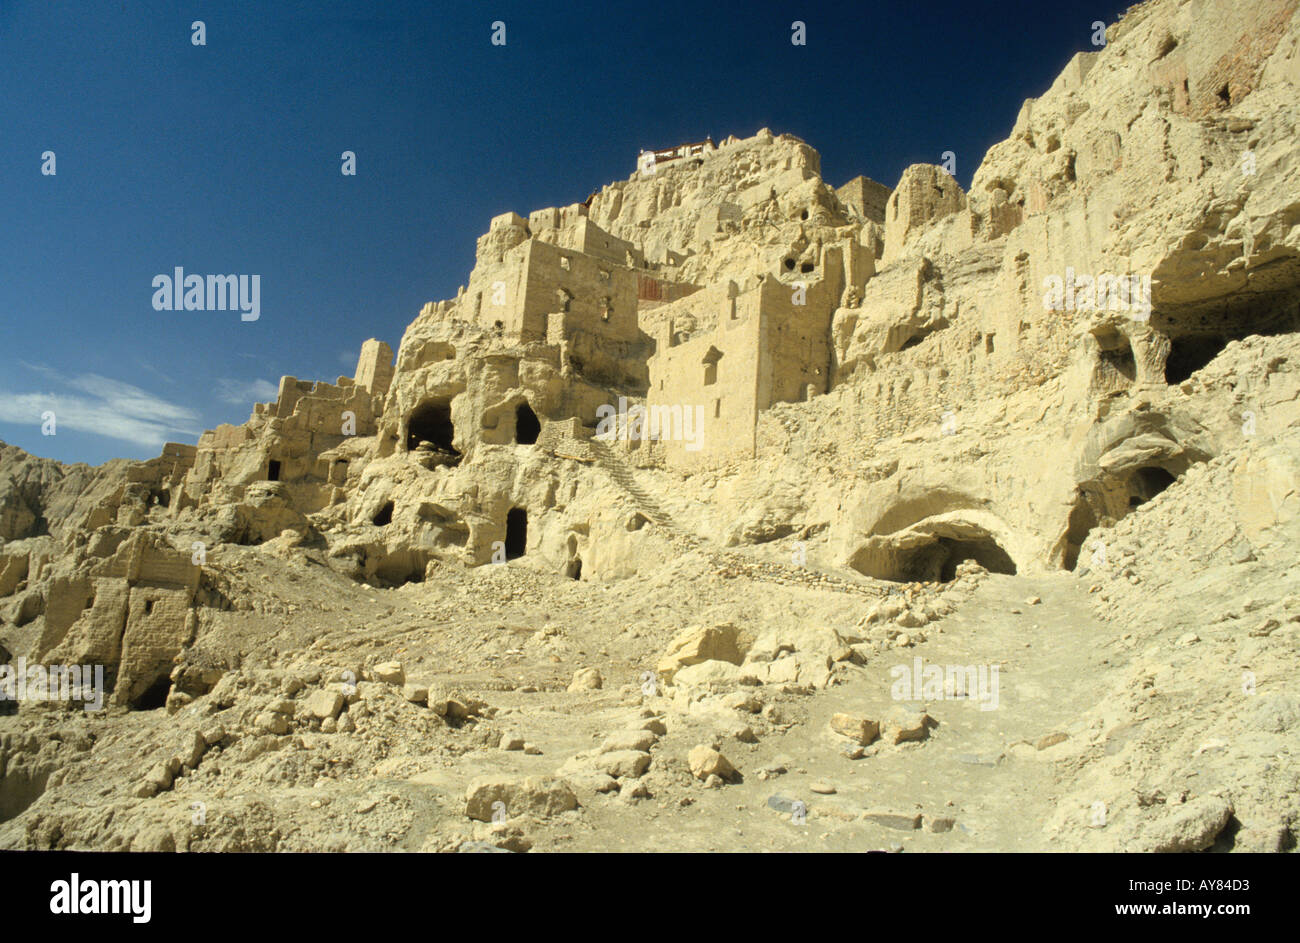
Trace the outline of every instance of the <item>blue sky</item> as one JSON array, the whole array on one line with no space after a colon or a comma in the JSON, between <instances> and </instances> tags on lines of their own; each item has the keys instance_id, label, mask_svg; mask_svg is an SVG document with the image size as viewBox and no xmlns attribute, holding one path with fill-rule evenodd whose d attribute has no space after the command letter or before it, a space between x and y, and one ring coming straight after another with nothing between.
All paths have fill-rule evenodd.
<instances>
[{"instance_id":1,"label":"blue sky","mask_svg":"<svg viewBox=\"0 0 1300 943\"><path fill-rule=\"evenodd\" d=\"M568 204L633 171L638 150L771 128L795 134L822 152L823 176L835 186L862 172L892 187L906 165L956 152L958 179L965 187L987 148L1009 132L1023 99L1042 93L1074 52L1091 48L1092 21L1112 22L1128 3L1064 0L1041 3L909 2L582 3L226 2L0 2L0 438L41 456L89 462L156 456L163 441L193 442L204 428L245 421L254 401L272 398L280 375L329 380L352 372L360 342L375 335L394 347L424 302L453 296L472 268L475 241L495 214ZM261 317L245 323L237 311L154 311L152 279L179 266L194 274L258 274L261 288ZM807 46L790 44L792 21L806 23ZM357 175L340 174L341 153L356 152ZM57 435L41 435L43 411L56 413ZM489 42L495 20L506 23L506 46ZM190 41L195 19L205 22L206 47ZM56 176L40 174L45 151L55 152Z\"/></svg>"}]
</instances>

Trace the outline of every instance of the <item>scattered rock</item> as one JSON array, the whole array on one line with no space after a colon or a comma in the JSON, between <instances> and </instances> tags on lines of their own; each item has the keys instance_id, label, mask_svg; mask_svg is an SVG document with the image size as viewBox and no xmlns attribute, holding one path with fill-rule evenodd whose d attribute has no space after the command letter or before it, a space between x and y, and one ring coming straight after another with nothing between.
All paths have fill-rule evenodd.
<instances>
[{"instance_id":1,"label":"scattered rock","mask_svg":"<svg viewBox=\"0 0 1300 943\"><path fill-rule=\"evenodd\" d=\"M344 705L344 698L339 692L330 690L317 690L310 695L304 703L304 709L307 715L322 720L328 719L336 720Z\"/></svg>"},{"instance_id":2,"label":"scattered rock","mask_svg":"<svg viewBox=\"0 0 1300 943\"><path fill-rule=\"evenodd\" d=\"M863 814L862 820L885 827L900 830L914 830L920 828L922 817L919 813L906 814L902 813L881 811L870 811Z\"/></svg>"},{"instance_id":3,"label":"scattered rock","mask_svg":"<svg viewBox=\"0 0 1300 943\"><path fill-rule=\"evenodd\" d=\"M655 668L666 682L671 682L679 669L707 661L719 661L739 665L743 659L740 632L731 622L705 626L699 625L688 627L671 640Z\"/></svg>"},{"instance_id":4,"label":"scattered rock","mask_svg":"<svg viewBox=\"0 0 1300 943\"><path fill-rule=\"evenodd\" d=\"M396 661L388 661L376 665L372 670L371 675L377 681L393 685L402 685L405 681L405 675L402 664Z\"/></svg>"},{"instance_id":5,"label":"scattered rock","mask_svg":"<svg viewBox=\"0 0 1300 943\"><path fill-rule=\"evenodd\" d=\"M1136 851L1166 853L1203 851L1211 846L1232 817L1233 808L1227 800L1217 797L1204 797L1176 807L1155 821L1145 824Z\"/></svg>"},{"instance_id":6,"label":"scattered rock","mask_svg":"<svg viewBox=\"0 0 1300 943\"><path fill-rule=\"evenodd\" d=\"M845 713L835 713L830 720L830 727L835 733L848 738L863 746L867 745L874 741L879 735L879 723L861 715Z\"/></svg>"},{"instance_id":7,"label":"scattered rock","mask_svg":"<svg viewBox=\"0 0 1300 943\"><path fill-rule=\"evenodd\" d=\"M493 803L503 802L507 817L529 814L541 817L548 817L578 808L577 798L569 784L559 779L540 777L528 777L521 780L483 778L473 781L468 787L466 797L466 814L469 818L487 822L492 821Z\"/></svg>"},{"instance_id":8,"label":"scattered rock","mask_svg":"<svg viewBox=\"0 0 1300 943\"><path fill-rule=\"evenodd\" d=\"M704 780L711 776L717 776L723 780L728 780L736 776L736 770L729 760L717 750L705 745L698 745L691 749L688 755L688 765L692 774L698 779Z\"/></svg>"},{"instance_id":9,"label":"scattered rock","mask_svg":"<svg viewBox=\"0 0 1300 943\"><path fill-rule=\"evenodd\" d=\"M934 833L944 833L952 830L955 824L955 818L947 816L928 816L923 818L926 831Z\"/></svg>"},{"instance_id":10,"label":"scattered rock","mask_svg":"<svg viewBox=\"0 0 1300 943\"><path fill-rule=\"evenodd\" d=\"M881 737L886 743L895 744L912 741L920 741L928 738L930 728L936 724L927 713L913 710L897 705L887 713L881 723Z\"/></svg>"},{"instance_id":11,"label":"scattered rock","mask_svg":"<svg viewBox=\"0 0 1300 943\"><path fill-rule=\"evenodd\" d=\"M622 751L635 751L648 752L657 741L658 737L653 732L646 730L627 730L616 732L605 739L600 747L601 753L606 753Z\"/></svg>"},{"instance_id":12,"label":"scattered rock","mask_svg":"<svg viewBox=\"0 0 1300 943\"><path fill-rule=\"evenodd\" d=\"M598 690L602 689L603 679L599 670L593 667L587 667L576 671L567 689L570 692L580 692Z\"/></svg>"}]
</instances>

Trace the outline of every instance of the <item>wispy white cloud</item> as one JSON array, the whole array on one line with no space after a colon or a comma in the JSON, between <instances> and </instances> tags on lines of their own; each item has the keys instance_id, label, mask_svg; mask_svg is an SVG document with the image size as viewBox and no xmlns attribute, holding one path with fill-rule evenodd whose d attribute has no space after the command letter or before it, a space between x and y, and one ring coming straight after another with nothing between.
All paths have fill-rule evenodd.
<instances>
[{"instance_id":1,"label":"wispy white cloud","mask_svg":"<svg viewBox=\"0 0 1300 943\"><path fill-rule=\"evenodd\" d=\"M181 437L196 437L202 430L198 414L192 409L167 401L136 386L92 373L66 376L46 366L23 363L27 367L61 389L49 392L16 392L0 389L0 421L40 426L44 412L54 412L56 429L68 429L105 436L148 447L160 447L164 442Z\"/></svg>"},{"instance_id":2,"label":"wispy white cloud","mask_svg":"<svg viewBox=\"0 0 1300 943\"><path fill-rule=\"evenodd\" d=\"M222 402L248 406L255 402L274 401L278 393L278 385L260 379L246 381L224 378L218 380L218 397Z\"/></svg>"}]
</instances>

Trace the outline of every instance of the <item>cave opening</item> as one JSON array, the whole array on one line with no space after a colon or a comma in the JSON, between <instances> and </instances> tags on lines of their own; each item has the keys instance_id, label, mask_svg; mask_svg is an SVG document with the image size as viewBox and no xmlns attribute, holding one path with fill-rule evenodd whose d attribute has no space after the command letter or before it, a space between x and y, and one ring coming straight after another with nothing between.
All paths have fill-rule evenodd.
<instances>
[{"instance_id":1,"label":"cave opening","mask_svg":"<svg viewBox=\"0 0 1300 943\"><path fill-rule=\"evenodd\" d=\"M1155 497L1176 481L1175 477L1168 471L1158 466L1148 466L1136 470L1128 481L1129 499L1128 503L1130 508L1138 507Z\"/></svg>"},{"instance_id":2,"label":"cave opening","mask_svg":"<svg viewBox=\"0 0 1300 943\"><path fill-rule=\"evenodd\" d=\"M1225 335L1192 335L1171 338L1170 349L1165 366L1165 376L1167 384L1177 384L1185 381L1216 358L1233 338Z\"/></svg>"},{"instance_id":3,"label":"cave opening","mask_svg":"<svg viewBox=\"0 0 1300 943\"><path fill-rule=\"evenodd\" d=\"M971 539L961 539L942 537L936 542L945 553L940 561L938 580L942 582L953 581L958 565L968 560L974 561L993 573L1015 575L1017 571L1015 564L1007 553L990 537L983 537Z\"/></svg>"},{"instance_id":4,"label":"cave opening","mask_svg":"<svg viewBox=\"0 0 1300 943\"><path fill-rule=\"evenodd\" d=\"M575 557L566 565L566 575L573 580L580 580L582 571L582 561L580 557Z\"/></svg>"},{"instance_id":5,"label":"cave opening","mask_svg":"<svg viewBox=\"0 0 1300 943\"><path fill-rule=\"evenodd\" d=\"M391 501L387 501L372 518L372 523L377 526L386 526L391 524L394 510L394 503Z\"/></svg>"},{"instance_id":6,"label":"cave opening","mask_svg":"<svg viewBox=\"0 0 1300 943\"><path fill-rule=\"evenodd\" d=\"M507 515L506 525L505 554L507 560L515 559L524 555L526 551L527 535L527 511L522 508L511 508Z\"/></svg>"},{"instance_id":7,"label":"cave opening","mask_svg":"<svg viewBox=\"0 0 1300 943\"><path fill-rule=\"evenodd\" d=\"M976 562L992 573L1015 575L1018 569L1009 554L987 532L977 529L962 536L924 535L924 542L917 542L914 534L901 544L880 545L859 555L851 565L866 576L893 582L949 582L956 578L958 566L968 560Z\"/></svg>"},{"instance_id":8,"label":"cave opening","mask_svg":"<svg viewBox=\"0 0 1300 943\"><path fill-rule=\"evenodd\" d=\"M281 462L278 460L270 460L268 466L267 481L279 481L281 472Z\"/></svg>"},{"instance_id":9,"label":"cave opening","mask_svg":"<svg viewBox=\"0 0 1300 943\"><path fill-rule=\"evenodd\" d=\"M155 710L165 707L167 698L171 685L169 676L165 674L158 678L142 693L131 701L131 709L140 711Z\"/></svg>"},{"instance_id":10,"label":"cave opening","mask_svg":"<svg viewBox=\"0 0 1300 943\"><path fill-rule=\"evenodd\" d=\"M536 443L541 430L540 420L527 401L519 404L516 409L516 443L530 445Z\"/></svg>"},{"instance_id":11,"label":"cave opening","mask_svg":"<svg viewBox=\"0 0 1300 943\"><path fill-rule=\"evenodd\" d=\"M455 430L451 417L451 410L449 402L427 402L416 408L408 419L406 443L408 452L420 448L422 443L428 443L434 449L451 455L458 459L461 453L453 446Z\"/></svg>"},{"instance_id":12,"label":"cave opening","mask_svg":"<svg viewBox=\"0 0 1300 943\"><path fill-rule=\"evenodd\" d=\"M1170 385L1182 383L1217 358L1229 344L1255 336L1272 337L1300 332L1300 257L1292 254L1275 261L1268 266L1274 280L1289 282L1288 287L1274 291L1195 305L1180 306L1153 312L1153 326L1168 338L1169 349L1165 362L1165 380Z\"/></svg>"},{"instance_id":13,"label":"cave opening","mask_svg":"<svg viewBox=\"0 0 1300 943\"><path fill-rule=\"evenodd\" d=\"M429 559L426 553L417 550L397 551L385 557L374 570L374 580L380 585L387 588L396 588L409 583L424 583L426 565Z\"/></svg>"}]
</instances>

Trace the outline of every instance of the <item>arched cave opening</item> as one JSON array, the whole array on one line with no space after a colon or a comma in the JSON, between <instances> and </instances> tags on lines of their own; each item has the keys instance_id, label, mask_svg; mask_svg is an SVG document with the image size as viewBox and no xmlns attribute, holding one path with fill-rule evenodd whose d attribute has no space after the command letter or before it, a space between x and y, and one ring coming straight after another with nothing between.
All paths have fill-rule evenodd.
<instances>
[{"instance_id":1,"label":"arched cave opening","mask_svg":"<svg viewBox=\"0 0 1300 943\"><path fill-rule=\"evenodd\" d=\"M511 508L507 515L506 525L505 552L507 560L514 559L522 556L526 553L527 533L527 511L522 508Z\"/></svg>"},{"instance_id":2,"label":"arched cave opening","mask_svg":"<svg viewBox=\"0 0 1300 943\"><path fill-rule=\"evenodd\" d=\"M937 544L946 552L940 563L938 580L942 582L947 582L955 579L957 566L964 561L971 560L981 565L991 572L1011 575L1015 575L1017 571L1015 563L1005 551L990 537L982 537L971 539L961 539L940 537Z\"/></svg>"},{"instance_id":3,"label":"arched cave opening","mask_svg":"<svg viewBox=\"0 0 1300 943\"><path fill-rule=\"evenodd\" d=\"M424 583L425 570L428 562L428 555L422 551L412 550L410 551L399 551L389 555L374 569L374 580L384 587L396 588L409 583Z\"/></svg>"},{"instance_id":4,"label":"arched cave opening","mask_svg":"<svg viewBox=\"0 0 1300 943\"><path fill-rule=\"evenodd\" d=\"M160 709L165 707L171 684L169 675L163 674L152 683L146 690L131 701L131 709L143 711Z\"/></svg>"},{"instance_id":5,"label":"arched cave opening","mask_svg":"<svg viewBox=\"0 0 1300 943\"><path fill-rule=\"evenodd\" d=\"M516 443L530 445L536 443L541 430L540 420L527 401L519 404L516 409Z\"/></svg>"},{"instance_id":6,"label":"arched cave opening","mask_svg":"<svg viewBox=\"0 0 1300 943\"><path fill-rule=\"evenodd\" d=\"M377 526L386 526L391 524L394 510L394 503L391 501L387 501L372 518L372 523Z\"/></svg>"},{"instance_id":7,"label":"arched cave opening","mask_svg":"<svg viewBox=\"0 0 1300 943\"><path fill-rule=\"evenodd\" d=\"M1128 480L1129 499L1128 503L1130 508L1138 507L1155 497L1176 481L1176 477L1163 468L1156 466L1148 466L1136 470Z\"/></svg>"},{"instance_id":8,"label":"arched cave opening","mask_svg":"<svg viewBox=\"0 0 1300 943\"><path fill-rule=\"evenodd\" d=\"M426 402L413 410L408 419L406 443L407 451L414 451L425 441L434 449L451 455L459 460L460 454L453 446L455 431L449 402Z\"/></svg>"},{"instance_id":9,"label":"arched cave opening","mask_svg":"<svg viewBox=\"0 0 1300 943\"><path fill-rule=\"evenodd\" d=\"M565 572L568 577L573 580L580 580L582 571L582 561L580 557L575 557L567 564Z\"/></svg>"},{"instance_id":10,"label":"arched cave opening","mask_svg":"<svg viewBox=\"0 0 1300 943\"><path fill-rule=\"evenodd\" d=\"M865 576L895 582L947 582L955 579L958 566L967 559L978 563L991 572L1013 575L1018 571L1014 561L991 535L981 529L962 527L963 536L941 536L929 534L910 534L898 540L887 539L864 548L856 556L851 565Z\"/></svg>"}]
</instances>

